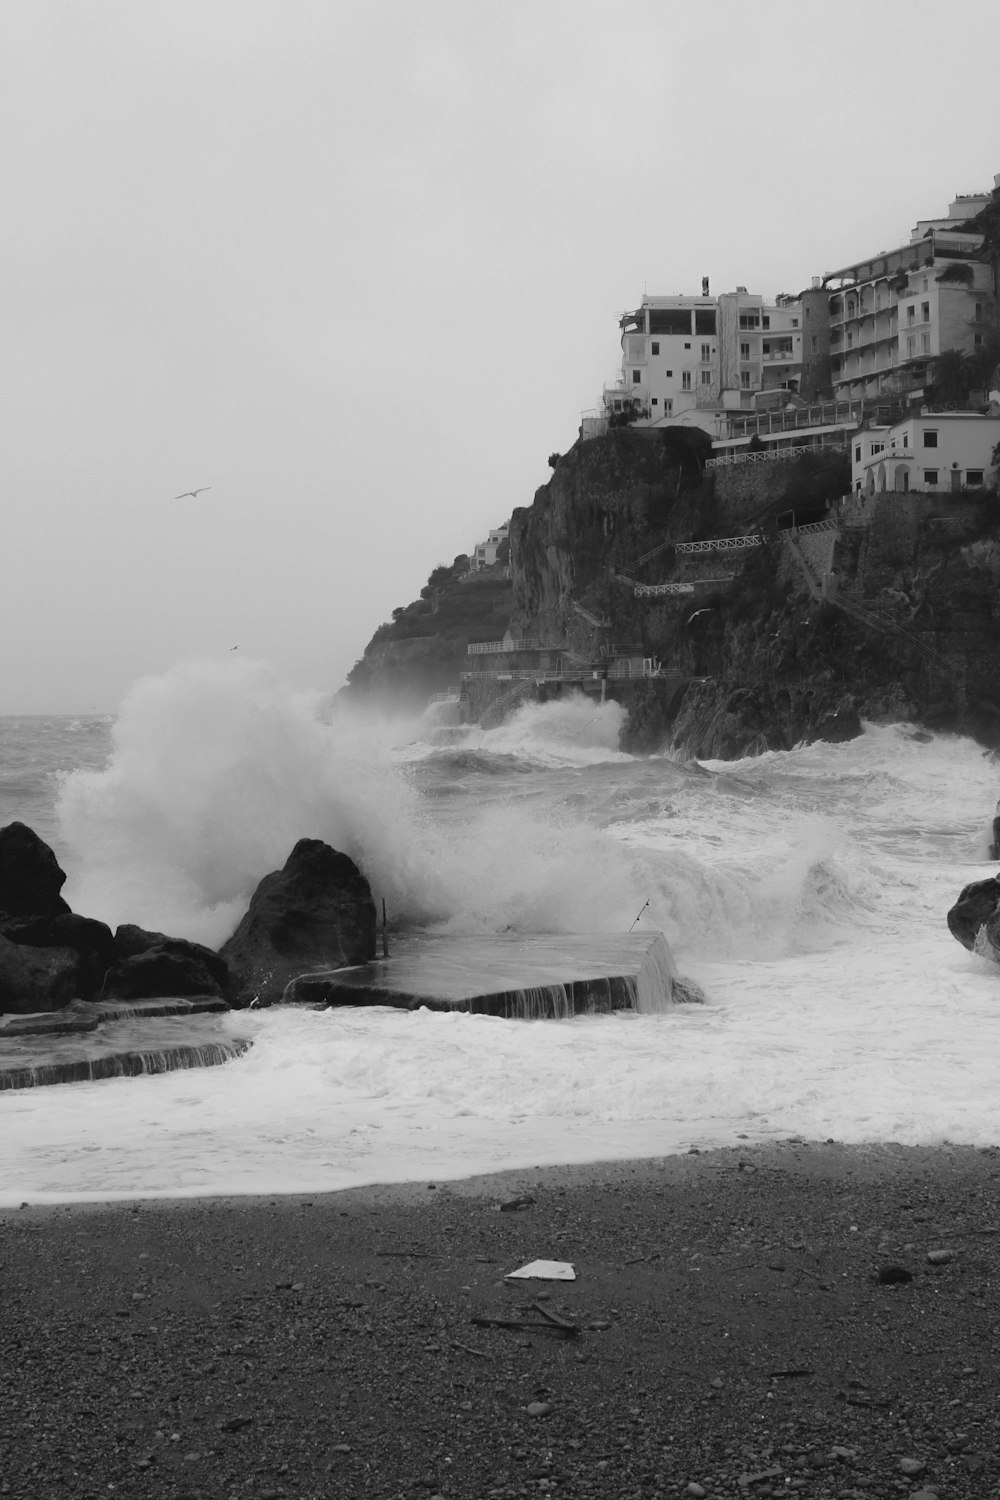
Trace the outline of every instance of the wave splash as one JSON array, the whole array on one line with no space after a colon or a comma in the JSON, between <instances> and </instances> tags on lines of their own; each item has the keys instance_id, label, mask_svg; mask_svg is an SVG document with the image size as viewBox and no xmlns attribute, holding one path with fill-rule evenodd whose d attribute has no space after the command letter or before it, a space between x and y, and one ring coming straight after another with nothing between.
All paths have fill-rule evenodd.
<instances>
[{"instance_id":1,"label":"wave splash","mask_svg":"<svg viewBox=\"0 0 1000 1500\"><path fill-rule=\"evenodd\" d=\"M354 858L396 926L431 927L448 934L628 932L633 925L664 932L677 955L760 959L827 948L896 920L910 895L890 850L911 834L933 859L973 857L982 835L959 805L986 806L994 774L971 741L916 742L889 728L868 731L860 740L698 768L631 758L615 750L621 708L578 699L524 707L511 723L476 735L463 752L442 752L419 740L420 725L369 721L338 711L324 718L315 699L293 692L266 664L243 661L185 663L135 685L113 726L110 758L104 768L76 770L64 779L58 801L58 850L69 875L65 893L73 908L111 923L132 922L218 946L232 933L262 875L281 866L299 837L321 838ZM892 787L872 774L892 765Z\"/></svg>"},{"instance_id":2,"label":"wave splash","mask_svg":"<svg viewBox=\"0 0 1000 1500\"><path fill-rule=\"evenodd\" d=\"M299 837L319 837L353 857L396 921L441 924L465 932L518 929L559 931L622 930L638 905L626 854L591 827L510 802L471 809L462 829L436 827L432 807L405 766L392 765L388 754L408 730L337 713L329 723L318 716L315 700L296 694L263 662L187 662L133 687L113 726L111 757L105 769L73 772L65 779L57 802L61 848L67 849L67 897L74 907L111 923L131 921L217 946L233 931L260 877L283 864Z\"/></svg>"}]
</instances>

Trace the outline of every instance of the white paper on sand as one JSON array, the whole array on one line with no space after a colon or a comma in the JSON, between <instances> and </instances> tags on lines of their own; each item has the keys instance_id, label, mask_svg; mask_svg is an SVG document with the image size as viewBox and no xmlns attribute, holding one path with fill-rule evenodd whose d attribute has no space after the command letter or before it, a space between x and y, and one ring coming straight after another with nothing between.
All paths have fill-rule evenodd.
<instances>
[{"instance_id":1,"label":"white paper on sand","mask_svg":"<svg viewBox=\"0 0 1000 1500\"><path fill-rule=\"evenodd\" d=\"M576 1280L575 1271L572 1265L568 1263L545 1260L535 1260L508 1274L505 1279L522 1278L570 1281Z\"/></svg>"}]
</instances>

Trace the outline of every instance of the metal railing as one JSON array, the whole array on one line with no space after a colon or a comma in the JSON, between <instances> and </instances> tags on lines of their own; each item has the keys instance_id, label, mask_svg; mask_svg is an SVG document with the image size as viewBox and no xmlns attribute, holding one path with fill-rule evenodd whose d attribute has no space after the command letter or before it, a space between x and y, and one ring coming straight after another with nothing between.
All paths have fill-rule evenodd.
<instances>
[{"instance_id":1,"label":"metal railing","mask_svg":"<svg viewBox=\"0 0 1000 1500\"><path fill-rule=\"evenodd\" d=\"M741 452L707 460L705 466L706 471L723 467L772 462L778 460L795 458L814 451L810 445L795 445L786 448Z\"/></svg>"},{"instance_id":2,"label":"metal railing","mask_svg":"<svg viewBox=\"0 0 1000 1500\"><path fill-rule=\"evenodd\" d=\"M498 641L469 643L467 650L467 655L490 654L496 654L506 652L549 649L548 643L538 639L525 638L520 640Z\"/></svg>"},{"instance_id":3,"label":"metal railing","mask_svg":"<svg viewBox=\"0 0 1000 1500\"><path fill-rule=\"evenodd\" d=\"M711 539L677 544L675 549L678 553L687 554L707 553L717 551L744 550L762 545L762 539L759 535Z\"/></svg>"}]
</instances>

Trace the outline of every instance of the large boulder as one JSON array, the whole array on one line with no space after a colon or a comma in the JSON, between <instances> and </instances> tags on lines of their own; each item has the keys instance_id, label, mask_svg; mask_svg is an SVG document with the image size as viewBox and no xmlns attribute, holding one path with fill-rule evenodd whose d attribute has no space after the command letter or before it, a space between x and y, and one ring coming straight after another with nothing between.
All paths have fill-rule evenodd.
<instances>
[{"instance_id":1,"label":"large boulder","mask_svg":"<svg viewBox=\"0 0 1000 1500\"><path fill-rule=\"evenodd\" d=\"M19 822L14 822L0 829L0 911L13 915L52 915L69 913L70 908L59 894L67 876L59 866L53 852L31 828Z\"/></svg>"},{"instance_id":2,"label":"large boulder","mask_svg":"<svg viewBox=\"0 0 1000 1500\"><path fill-rule=\"evenodd\" d=\"M100 921L68 912L56 915L0 916L0 935L15 944L36 949L55 948L72 950L78 956L75 998L86 1000L95 998L101 993L106 977L116 964L118 955L110 928Z\"/></svg>"},{"instance_id":3,"label":"large boulder","mask_svg":"<svg viewBox=\"0 0 1000 1500\"><path fill-rule=\"evenodd\" d=\"M114 940L118 960L105 985L104 998L135 999L201 995L222 996L229 979L228 965L214 950L194 942L143 929L133 924L123 924L116 929Z\"/></svg>"},{"instance_id":4,"label":"large boulder","mask_svg":"<svg viewBox=\"0 0 1000 1500\"><path fill-rule=\"evenodd\" d=\"M26 1014L55 1011L72 1001L77 994L80 957L73 949L49 946L37 948L11 942L0 935L0 1014Z\"/></svg>"},{"instance_id":5,"label":"large boulder","mask_svg":"<svg viewBox=\"0 0 1000 1500\"><path fill-rule=\"evenodd\" d=\"M994 877L969 884L963 888L956 903L947 914L948 927L953 936L968 949L1000 962L1000 878Z\"/></svg>"},{"instance_id":6,"label":"large boulder","mask_svg":"<svg viewBox=\"0 0 1000 1500\"><path fill-rule=\"evenodd\" d=\"M265 876L255 891L246 915L219 952L229 965L231 980L227 997L233 1005L271 1004L282 1000L292 980L311 971L356 965L376 957L376 912L368 883L351 859L319 840L303 839L296 844L282 870Z\"/></svg>"}]
</instances>

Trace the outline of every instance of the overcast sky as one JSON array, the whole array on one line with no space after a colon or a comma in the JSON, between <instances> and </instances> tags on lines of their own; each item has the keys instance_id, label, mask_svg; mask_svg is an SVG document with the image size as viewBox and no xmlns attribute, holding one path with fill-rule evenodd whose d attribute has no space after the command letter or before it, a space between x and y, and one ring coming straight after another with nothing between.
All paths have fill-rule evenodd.
<instances>
[{"instance_id":1,"label":"overcast sky","mask_svg":"<svg viewBox=\"0 0 1000 1500\"><path fill-rule=\"evenodd\" d=\"M547 454L566 449L620 361L616 316L643 295L733 289L798 292L813 276L906 240L916 219L942 214L955 193L990 189L1000 166L1000 99L994 82L1000 19L997 0L953 0L949 6L864 0L692 4L553 0L0 0L0 196L2 552L0 713L114 711L134 680L188 658L239 652L269 661L296 687L335 690L391 608L415 598L432 568L471 547L548 479ZM197 500L173 497L209 485Z\"/></svg>"}]
</instances>

